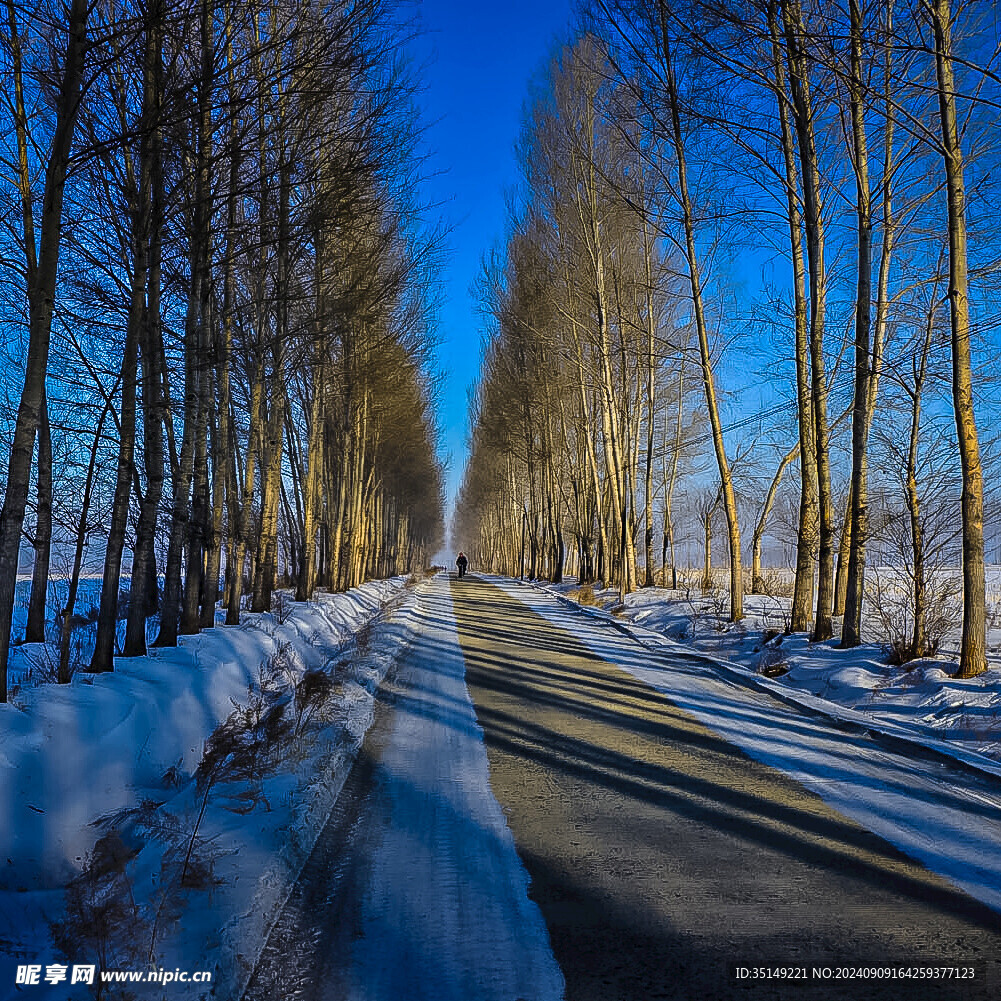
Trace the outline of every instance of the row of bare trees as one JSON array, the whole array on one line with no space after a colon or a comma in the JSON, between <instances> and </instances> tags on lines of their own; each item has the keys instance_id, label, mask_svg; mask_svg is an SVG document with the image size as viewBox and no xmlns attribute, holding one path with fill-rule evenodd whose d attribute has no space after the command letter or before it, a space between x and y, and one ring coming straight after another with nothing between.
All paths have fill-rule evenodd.
<instances>
[{"instance_id":1,"label":"row of bare trees","mask_svg":"<svg viewBox=\"0 0 1001 1001\"><path fill-rule=\"evenodd\" d=\"M486 268L483 291L494 325L472 411L472 452L456 516L456 530L482 562L560 579L569 553L579 577L615 582L622 593L653 580L655 508L663 523L662 568L674 569L675 486L697 443L711 445L717 479L702 505L708 547L717 510L726 522L732 620L743 615L742 518L754 524L754 586L759 585L761 541L786 469L799 469L791 627L827 640L842 615L842 645L860 643L870 521L870 455L880 450L879 484L893 483L909 524L914 631L908 655L927 653L925 496L940 489L943 416L951 409L949 481L962 529L963 627L960 671L968 677L985 669L984 487L975 405L979 387L974 348L991 334L991 282L998 256L990 209L993 119L998 93L996 25L973 5L958 14L947 1L690 0L684 3L595 0L581 7L578 36L551 64L548 89L536 100L522 143L523 182L505 253ZM740 469L763 461L737 429L750 409L761 419L783 414L767 453L782 456L763 503L740 489ZM971 173L979 190L975 201L964 192ZM782 433L795 413L797 434Z\"/></svg>"},{"instance_id":2,"label":"row of bare trees","mask_svg":"<svg viewBox=\"0 0 1001 1001\"><path fill-rule=\"evenodd\" d=\"M399 56L403 30L381 0L331 4L300 0L282 4L87 0L24 5L5 0L2 179L5 190L3 299L8 343L9 455L0 532L0 698L4 699L18 565L26 535L35 555L26 640L42 640L54 612L62 630L58 680L69 680L69 636L88 547L104 557L93 671L112 670L114 653L146 653L148 615L159 611L159 646L212 624L221 599L228 623L238 623L243 600L262 612L282 576L304 600L319 586L338 590L425 564L440 542L443 502L434 417L432 294L437 236L425 226L414 194L418 136L410 81ZM56 611L45 601L53 575L69 579Z\"/></svg>"}]
</instances>

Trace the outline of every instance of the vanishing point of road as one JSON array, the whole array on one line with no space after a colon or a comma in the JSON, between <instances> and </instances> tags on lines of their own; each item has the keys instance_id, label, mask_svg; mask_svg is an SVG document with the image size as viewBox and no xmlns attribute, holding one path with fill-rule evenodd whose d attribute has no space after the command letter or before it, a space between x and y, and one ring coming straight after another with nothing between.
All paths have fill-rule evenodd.
<instances>
[{"instance_id":1,"label":"vanishing point of road","mask_svg":"<svg viewBox=\"0 0 1001 1001\"><path fill-rule=\"evenodd\" d=\"M255 973L246 998L269 997L284 982L285 996L340 1001L518 1001L557 997L561 972L567 1001L682 999L983 999L1001 996L1001 915L926 869L786 775L749 757L656 690L600 657L578 637L585 621L572 634L531 609L510 590L473 575L458 583L440 576L424 585L420 601L425 627L387 680L362 753ZM976 967L976 980L816 980L812 969L925 968L932 966ZM466 789L485 745L492 805L500 804L503 821ZM806 969L807 980L737 979L737 967ZM531 882L511 878L510 834L520 863ZM787 708L790 735L797 731L796 711ZM506 823L505 838L490 833Z\"/></svg>"}]
</instances>

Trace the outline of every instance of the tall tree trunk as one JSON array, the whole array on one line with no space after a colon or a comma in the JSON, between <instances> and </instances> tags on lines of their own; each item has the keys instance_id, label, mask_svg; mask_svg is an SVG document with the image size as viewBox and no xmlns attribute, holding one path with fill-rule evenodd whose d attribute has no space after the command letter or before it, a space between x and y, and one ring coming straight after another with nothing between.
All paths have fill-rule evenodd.
<instances>
[{"instance_id":1,"label":"tall tree trunk","mask_svg":"<svg viewBox=\"0 0 1001 1001\"><path fill-rule=\"evenodd\" d=\"M307 464L303 508L303 549L301 565L297 583L296 600L307 601L312 595L316 578L316 553L318 510L320 502L320 487L322 482L324 414L322 408L325 385L325 369L316 350L312 374L313 383L309 430Z\"/></svg>"},{"instance_id":2,"label":"tall tree trunk","mask_svg":"<svg viewBox=\"0 0 1001 1001\"><path fill-rule=\"evenodd\" d=\"M273 366L270 416L267 428L267 446L265 450L265 467L262 471L261 531L254 585L253 611L270 611L272 591L276 583L278 563L278 528L282 459L285 431L286 390L285 385L285 342L288 336L290 237L291 164L284 159L279 168L279 190L276 258L277 262L275 289L276 330L272 345Z\"/></svg>"},{"instance_id":3,"label":"tall tree trunk","mask_svg":"<svg viewBox=\"0 0 1001 1001\"><path fill-rule=\"evenodd\" d=\"M274 351L275 361L271 397L271 411L266 426L266 442L262 472L261 507L261 527L255 564L252 608L254 612L270 611L277 567L278 518L280 498L280 479L285 429L284 412L284 392L282 368L282 352L276 343Z\"/></svg>"},{"instance_id":4,"label":"tall tree trunk","mask_svg":"<svg viewBox=\"0 0 1001 1001\"><path fill-rule=\"evenodd\" d=\"M621 452L621 434L616 403L618 395L612 370L611 351L609 340L609 298L606 284L604 239L598 219L597 198L597 173L592 157L586 165L587 184L583 185L588 204L580 211L588 233L588 248L591 259L596 295L599 375L598 390L607 484L610 494L610 506L615 515L618 540L618 580L620 602L633 588L629 575L628 536L626 529L627 503L625 484L625 464Z\"/></svg>"},{"instance_id":5,"label":"tall tree trunk","mask_svg":"<svg viewBox=\"0 0 1001 1001\"><path fill-rule=\"evenodd\" d=\"M139 331L145 323L147 260L148 173L140 184L139 204L133 224L133 270L130 302L120 379L122 390L119 449L116 480L107 542L94 653L90 665L91 672L112 671L117 628L122 556L124 549L133 477L136 422L136 398Z\"/></svg>"},{"instance_id":6,"label":"tall tree trunk","mask_svg":"<svg viewBox=\"0 0 1001 1001\"><path fill-rule=\"evenodd\" d=\"M65 684L71 682L70 659L74 611L88 532L88 521L99 449L105 423L112 404L114 393L109 393L98 421L90 454L76 536L73 565L69 583L66 605L60 612L59 620L61 624L59 644L59 660L57 672L58 683Z\"/></svg>"},{"instance_id":7,"label":"tall tree trunk","mask_svg":"<svg viewBox=\"0 0 1001 1001\"><path fill-rule=\"evenodd\" d=\"M782 55L783 42L778 23L777 0L768 4L768 19L786 182L786 195L793 277L794 305L794 336L800 454L800 498L796 553L796 567L790 626L792 631L807 632L811 623L819 524L818 483L811 388L808 323L809 304L807 295L798 170L796 164L796 147L786 91L786 78Z\"/></svg>"},{"instance_id":8,"label":"tall tree trunk","mask_svg":"<svg viewBox=\"0 0 1001 1001\"><path fill-rule=\"evenodd\" d=\"M257 459L260 441L263 435L265 383L264 359L260 358L255 365L250 397L250 423L244 467L238 522L234 530L236 539L233 560L234 585L230 592L226 620L226 625L238 625L240 621L240 610L243 591L244 567L250 539L257 472Z\"/></svg>"},{"instance_id":9,"label":"tall tree trunk","mask_svg":"<svg viewBox=\"0 0 1001 1001\"><path fill-rule=\"evenodd\" d=\"M803 182L804 212L810 292L809 350L811 367L811 400L814 450L816 455L819 525L819 560L817 598L813 636L814 640L826 640L832 635L834 548L833 511L827 417L827 390L824 355L824 340L826 317L826 288L825 239L821 186L807 58L803 43L805 29L799 0L781 0L788 60L794 124L797 136Z\"/></svg>"},{"instance_id":10,"label":"tall tree trunk","mask_svg":"<svg viewBox=\"0 0 1001 1001\"><path fill-rule=\"evenodd\" d=\"M909 444L904 474L904 483L911 534L913 602L913 628L908 658L920 658L931 652L929 648L927 628L927 587L925 563L925 545L917 476L922 394L927 371L927 365L933 339L938 296L936 287L926 319L926 327L919 359L914 368L914 385L909 391L911 398L911 412Z\"/></svg>"},{"instance_id":11,"label":"tall tree trunk","mask_svg":"<svg viewBox=\"0 0 1001 1001\"><path fill-rule=\"evenodd\" d=\"M224 539L223 525L226 512L226 489L232 485L230 452L229 444L231 435L229 423L230 397L229 372L229 341L224 331L224 324L214 319L213 334L215 340L217 399L208 402L215 410L217 419L209 424L209 440L212 460L211 469L211 506L206 544L205 579L203 585L201 616L201 628L214 627L216 606L220 597L220 580Z\"/></svg>"},{"instance_id":12,"label":"tall tree trunk","mask_svg":"<svg viewBox=\"0 0 1001 1001\"><path fill-rule=\"evenodd\" d=\"M851 518L846 601L841 640L841 647L855 647L861 642L861 626L868 527L867 504L867 452L869 426L871 309L872 299L872 221L871 196L868 169L868 143L865 127L865 94L863 76L862 14L857 0L850 0L850 108L852 127L852 158L856 180L857 268L855 323L855 379L852 430Z\"/></svg>"},{"instance_id":13,"label":"tall tree trunk","mask_svg":"<svg viewBox=\"0 0 1001 1001\"><path fill-rule=\"evenodd\" d=\"M653 250L645 212L642 219L644 256L647 335L646 374L647 378L646 391L647 432L644 483L644 507L645 515L644 538L644 560L645 564L644 587L652 587L654 583L653 471L654 459L656 364L655 360L656 338L656 318L654 314L652 259Z\"/></svg>"},{"instance_id":14,"label":"tall tree trunk","mask_svg":"<svg viewBox=\"0 0 1001 1001\"><path fill-rule=\"evenodd\" d=\"M186 570L181 606L180 631L185 634L196 634L201 626L200 605L204 581L206 543L210 533L209 519L211 510L208 468L208 426L212 416L214 392L212 359L213 354L212 279L211 275L213 198L211 169L213 154L213 125L211 116L213 97L213 40L212 8L210 0L200 0L200 47L201 63L197 105L196 160L192 244L198 251L192 266L198 269L197 287L199 291L197 340L200 373L197 383L197 399L193 410L185 413L186 432L188 421L193 420L194 451L191 504L185 532Z\"/></svg>"},{"instance_id":15,"label":"tall tree trunk","mask_svg":"<svg viewBox=\"0 0 1001 1001\"><path fill-rule=\"evenodd\" d=\"M836 569L833 614L837 616L844 616L848 586L848 564L851 546L852 520L852 483L849 481L849 490L842 519L842 530L840 536Z\"/></svg>"},{"instance_id":16,"label":"tall tree trunk","mask_svg":"<svg viewBox=\"0 0 1001 1001\"><path fill-rule=\"evenodd\" d=\"M961 499L964 603L959 678L970 678L986 671L986 592L983 523L983 480L973 398L967 263L967 236L963 155L958 132L952 52L950 0L932 0L931 15L935 43L938 98L947 188L950 278L949 289L952 359L952 391L963 483Z\"/></svg>"},{"instance_id":17,"label":"tall tree trunk","mask_svg":"<svg viewBox=\"0 0 1001 1001\"><path fill-rule=\"evenodd\" d=\"M148 7L143 75L143 100L149 111L148 127L140 138L140 158L149 164L150 191L148 241L148 273L144 322L140 335L141 376L143 419L143 461L147 489L140 499L124 648L124 656L141 656L147 652L146 619L158 606L158 586L155 555L156 526L165 480L164 428L165 406L163 388L166 368L161 319L161 263L165 200L162 157L162 66L164 9L161 0L154 0Z\"/></svg>"},{"instance_id":18,"label":"tall tree trunk","mask_svg":"<svg viewBox=\"0 0 1001 1001\"><path fill-rule=\"evenodd\" d=\"M739 519L732 475L725 448L710 355L708 333L703 301L702 285L694 234L694 213L689 193L684 141L681 128L679 101L668 35L665 0L659 0L665 77L670 106L673 145L676 156L679 188L678 195L684 220L686 254L695 322L699 345L704 390L721 484L720 488L728 532L730 563L730 621L738 621L743 618L743 575Z\"/></svg>"},{"instance_id":19,"label":"tall tree trunk","mask_svg":"<svg viewBox=\"0 0 1001 1001\"><path fill-rule=\"evenodd\" d=\"M130 295L120 379L122 396L117 474L107 542L95 647L90 666L92 672L113 671L117 629L121 571L133 482L135 478L135 441L137 418L137 385L139 345L147 326L147 289L149 276L152 203L153 164L150 144L155 122L155 96L149 80L150 46L153 40L152 24L147 24L143 69L144 79L138 125L139 140L138 163L127 147L125 155L127 193L130 208L129 221L131 264ZM127 98L123 92L117 98L123 105Z\"/></svg>"},{"instance_id":20,"label":"tall tree trunk","mask_svg":"<svg viewBox=\"0 0 1001 1001\"><path fill-rule=\"evenodd\" d=\"M55 128L46 166L39 240L36 250L27 150L28 140L21 67L21 48L13 0L7 2L15 97L15 127L19 156L18 185L21 195L29 316L29 340L24 379L7 467L6 488L0 518L0 701L7 701L7 671L21 538L29 488L35 439L40 417L48 359L62 228L64 187L80 98L87 39L89 0L72 0L67 23L67 46L55 111Z\"/></svg>"},{"instance_id":21,"label":"tall tree trunk","mask_svg":"<svg viewBox=\"0 0 1001 1001\"><path fill-rule=\"evenodd\" d=\"M171 525L166 559L160 628L155 643L157 647L176 646L182 601L181 575L183 550L187 535L187 525L190 515L190 498L196 447L197 413L201 392L199 382L204 376L201 353L200 320L199 316L201 268L196 264L198 254L194 252L185 326L185 383L184 404L185 422L178 462L172 471L172 502Z\"/></svg>"},{"instance_id":22,"label":"tall tree trunk","mask_svg":"<svg viewBox=\"0 0 1001 1001\"><path fill-rule=\"evenodd\" d=\"M702 516L704 539L704 567L701 585L703 592L710 592L713 586L712 567L712 523L716 508L715 503L705 509Z\"/></svg>"},{"instance_id":23,"label":"tall tree trunk","mask_svg":"<svg viewBox=\"0 0 1001 1001\"><path fill-rule=\"evenodd\" d=\"M36 525L33 543L34 559L25 638L26 642L44 642L52 531L52 443L44 382L38 436L38 453L36 483Z\"/></svg>"},{"instance_id":24,"label":"tall tree trunk","mask_svg":"<svg viewBox=\"0 0 1001 1001\"><path fill-rule=\"evenodd\" d=\"M203 461L208 413L209 367L212 231L211 176L213 75L210 0L200 0L200 72L194 133L195 157L190 225L190 282L185 327L185 376L184 427L179 465L175 471L171 528L168 548L160 631L156 641L156 646L176 646L178 631L198 632L197 600L202 576L202 545L206 504ZM187 548L187 575L182 588L182 555Z\"/></svg>"},{"instance_id":25,"label":"tall tree trunk","mask_svg":"<svg viewBox=\"0 0 1001 1001\"><path fill-rule=\"evenodd\" d=\"M192 485L192 496L185 543L187 553L180 625L180 633L187 635L197 634L202 624L200 606L205 584L206 559L211 530L211 506L209 492L208 447L209 415L214 394L212 372L208 365L209 352L204 345L201 352L205 362L201 383L199 404L196 412L195 451ZM210 311L203 314L201 337L204 343L210 332Z\"/></svg>"},{"instance_id":26,"label":"tall tree trunk","mask_svg":"<svg viewBox=\"0 0 1001 1001\"><path fill-rule=\"evenodd\" d=\"M677 572L673 518L673 501L678 478L679 462L682 445L682 436L684 405L684 369L680 368L678 378L678 402L675 423L674 445L671 451L671 460L665 486L664 528L662 550L662 565L666 565L666 560L669 553L671 569L671 589L677 589ZM665 414L665 452L666 450L667 418Z\"/></svg>"}]
</instances>

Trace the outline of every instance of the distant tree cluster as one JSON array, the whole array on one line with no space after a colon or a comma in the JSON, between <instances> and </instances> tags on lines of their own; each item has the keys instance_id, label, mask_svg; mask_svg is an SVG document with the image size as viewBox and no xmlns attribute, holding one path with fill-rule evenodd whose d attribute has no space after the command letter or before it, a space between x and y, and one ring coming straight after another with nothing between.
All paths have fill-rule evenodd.
<instances>
[{"instance_id":1,"label":"distant tree cluster","mask_svg":"<svg viewBox=\"0 0 1001 1001\"><path fill-rule=\"evenodd\" d=\"M521 146L522 188L514 204L506 247L485 269L483 291L492 329L472 410L472 451L455 517L456 530L482 566L559 580L568 566L584 581L603 579L625 594L660 570L674 583L678 476L711 444L716 483L691 494L686 513L704 528L707 575L714 520L722 515L729 554L731 619L743 616L743 541L753 529L751 588L762 588L761 546L789 469L800 473L790 521L795 551L791 627L827 640L842 615L842 645L860 642L868 547L877 535L905 570L910 633L900 653L913 658L929 652L929 595L945 552L963 567L962 676L986 667L983 427L988 376L976 367L978 347L991 342L998 261L996 143L998 28L989 4L952 7L951 0L687 0L594 0L583 5L575 38L554 60L532 103ZM747 444L730 391L746 387L751 369L759 382L757 423L772 422L771 441ZM659 561L654 546L654 515L663 525ZM775 475L756 476L767 461Z\"/></svg>"},{"instance_id":2,"label":"distant tree cluster","mask_svg":"<svg viewBox=\"0 0 1001 1001\"><path fill-rule=\"evenodd\" d=\"M30 4L4 0L1 55L2 306L5 342L5 490L0 526L0 699L4 699L19 556L25 535L35 552L27 640L42 640L54 611L62 625L60 680L67 680L70 623L88 547L104 559L93 671L112 669L118 620L127 616L123 654L146 652L146 618L159 611L159 646L212 624L219 599L235 624L245 595L254 611L266 610L281 578L304 600L319 586L337 590L424 565L442 541L443 491L433 407L433 273L439 238L422 221L416 195L418 134L410 80L400 56L403 29L383 1L331 2L41 0ZM46 611L46 585L53 575L68 580L66 606ZM131 577L127 603L120 600L123 570Z\"/></svg>"}]
</instances>

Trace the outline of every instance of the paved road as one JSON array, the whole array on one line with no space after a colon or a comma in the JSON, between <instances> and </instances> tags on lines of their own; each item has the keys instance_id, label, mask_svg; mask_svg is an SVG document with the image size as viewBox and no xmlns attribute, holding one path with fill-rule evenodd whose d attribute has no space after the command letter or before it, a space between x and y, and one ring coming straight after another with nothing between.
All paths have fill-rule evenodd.
<instances>
[{"instance_id":1,"label":"paved road","mask_svg":"<svg viewBox=\"0 0 1001 1001\"><path fill-rule=\"evenodd\" d=\"M380 689L375 719L336 806L272 935L245 996L246 1001L497 1001L559 1001L564 981L550 950L542 916L528 894L528 878L497 800L490 794L485 747L463 679L464 665L456 634L447 581L443 578L421 589L415 640Z\"/></svg>"},{"instance_id":2,"label":"paved road","mask_svg":"<svg viewBox=\"0 0 1001 1001\"><path fill-rule=\"evenodd\" d=\"M330 819L273 933L245 997L249 1001L277 998L342 1001L557 1001L564 988L568 1001L858 998L862 999L975 999L1000 997L1001 916L926 870L777 770L753 760L646 684L600 658L578 639L493 584L470 575L460 583L439 576L423 590L419 636L383 686L373 727ZM961 966L990 963L990 982L738 982L734 967L784 967L925 966L930 962ZM788 717L788 740L807 730Z\"/></svg>"},{"instance_id":3,"label":"paved road","mask_svg":"<svg viewBox=\"0 0 1001 1001\"><path fill-rule=\"evenodd\" d=\"M751 760L647 685L596 657L569 633L553 625L492 584L472 577L451 586L468 684L487 743L492 788L504 808L566 979L568 1001L673 998L1000 998L1001 916L922 868L776 770ZM826 966L960 964L991 959L991 985L951 983L738 984L731 970L736 965Z\"/></svg>"}]
</instances>

